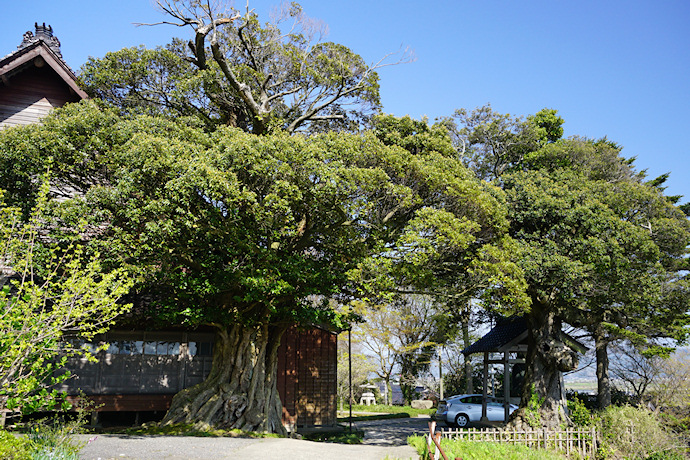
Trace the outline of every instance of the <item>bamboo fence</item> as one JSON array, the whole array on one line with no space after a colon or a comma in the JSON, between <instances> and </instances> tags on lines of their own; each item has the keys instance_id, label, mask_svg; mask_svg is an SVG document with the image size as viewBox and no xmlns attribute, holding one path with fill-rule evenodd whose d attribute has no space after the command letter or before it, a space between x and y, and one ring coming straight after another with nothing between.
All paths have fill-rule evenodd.
<instances>
[{"instance_id":1,"label":"bamboo fence","mask_svg":"<svg viewBox=\"0 0 690 460\"><path fill-rule=\"evenodd\" d=\"M484 429L452 429L439 431L442 438L468 441L485 442L500 442L526 445L531 448L556 450L563 453L569 457L575 455L581 458L594 458L597 448L597 434L596 427L589 428L571 428L560 430L537 429L529 430L505 430L492 428Z\"/></svg>"}]
</instances>

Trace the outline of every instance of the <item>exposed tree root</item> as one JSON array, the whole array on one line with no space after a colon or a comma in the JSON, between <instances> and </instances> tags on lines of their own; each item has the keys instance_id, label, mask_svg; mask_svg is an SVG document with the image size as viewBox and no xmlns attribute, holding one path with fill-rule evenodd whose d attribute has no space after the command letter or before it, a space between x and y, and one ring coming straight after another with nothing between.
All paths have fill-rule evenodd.
<instances>
[{"instance_id":1,"label":"exposed tree root","mask_svg":"<svg viewBox=\"0 0 690 460\"><path fill-rule=\"evenodd\" d=\"M166 425L181 423L191 424L201 429L209 427L286 434L286 430L282 424L282 406L276 384L277 362L277 350L284 329L276 330L267 326L262 326L253 328L235 325L225 329L218 328L214 345L212 370L205 381L193 387L183 390L174 397L171 406L162 423Z\"/></svg>"}]
</instances>

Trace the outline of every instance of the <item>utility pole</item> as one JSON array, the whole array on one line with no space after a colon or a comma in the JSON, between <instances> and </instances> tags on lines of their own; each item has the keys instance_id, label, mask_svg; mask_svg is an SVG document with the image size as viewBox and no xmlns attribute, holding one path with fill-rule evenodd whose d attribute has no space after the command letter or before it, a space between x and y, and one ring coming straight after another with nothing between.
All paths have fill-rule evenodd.
<instances>
[{"instance_id":1,"label":"utility pole","mask_svg":"<svg viewBox=\"0 0 690 460\"><path fill-rule=\"evenodd\" d=\"M440 389L440 393L439 398L440 400L444 399L444 383L443 379L442 362L442 358L440 350L439 352L439 369Z\"/></svg>"},{"instance_id":2,"label":"utility pole","mask_svg":"<svg viewBox=\"0 0 690 460\"><path fill-rule=\"evenodd\" d=\"M351 327L348 331L348 353L349 375L349 431L352 432L352 401L353 397L352 384L352 370L351 347Z\"/></svg>"}]
</instances>

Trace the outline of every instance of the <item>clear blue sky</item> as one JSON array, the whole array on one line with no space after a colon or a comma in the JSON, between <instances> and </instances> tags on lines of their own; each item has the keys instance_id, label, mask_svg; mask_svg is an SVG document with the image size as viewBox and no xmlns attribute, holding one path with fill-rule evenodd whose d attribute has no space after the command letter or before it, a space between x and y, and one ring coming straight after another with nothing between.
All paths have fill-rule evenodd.
<instances>
[{"instance_id":1,"label":"clear blue sky","mask_svg":"<svg viewBox=\"0 0 690 460\"><path fill-rule=\"evenodd\" d=\"M307 0L301 2L307 14L330 25L327 39L347 45L371 63L402 47L414 48L416 63L385 68L380 72L384 112L432 119L451 114L457 108L472 108L489 103L499 112L517 115L532 114L545 107L557 109L565 121L565 136L580 135L595 138L606 136L624 146L624 156L637 156L637 168L647 168L651 177L671 171L667 193L684 195L690 201L690 20L690 2L683 0L532 1L446 0L432 2L379 0L319 1ZM120 0L114 3L100 0L4 0L0 20L0 56L13 51L36 21L51 24L62 43L64 59L77 71L89 56L101 57L108 51L141 44L151 47L167 43L172 36L188 37L189 30L167 26L135 27L133 22L153 22L163 19L148 0ZM254 0L249 3L264 18L273 2ZM239 1L235 5L243 9L245 2Z\"/></svg>"}]
</instances>

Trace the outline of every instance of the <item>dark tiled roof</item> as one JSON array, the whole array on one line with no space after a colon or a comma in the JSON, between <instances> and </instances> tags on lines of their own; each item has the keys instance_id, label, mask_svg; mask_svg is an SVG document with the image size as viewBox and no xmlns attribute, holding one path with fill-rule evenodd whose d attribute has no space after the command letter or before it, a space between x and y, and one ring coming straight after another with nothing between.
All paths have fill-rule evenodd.
<instances>
[{"instance_id":1,"label":"dark tiled roof","mask_svg":"<svg viewBox=\"0 0 690 460\"><path fill-rule=\"evenodd\" d=\"M22 42L18 47L20 49L27 47L34 43L38 42L39 40L43 40L48 46L57 56L62 57L60 47L60 41L53 34L52 26L48 25L35 23L35 33L28 31L24 34Z\"/></svg>"},{"instance_id":2,"label":"dark tiled roof","mask_svg":"<svg viewBox=\"0 0 690 460\"><path fill-rule=\"evenodd\" d=\"M41 43L45 44L46 47L51 50L64 66L69 68L62 58L59 39L53 35L53 30L51 26L46 26L44 22L42 25L35 23L35 33L28 31L23 35L22 41L15 51L5 56L0 59L1 65L14 59L18 56L25 53L29 50L34 48Z\"/></svg>"},{"instance_id":3,"label":"dark tiled roof","mask_svg":"<svg viewBox=\"0 0 690 460\"><path fill-rule=\"evenodd\" d=\"M527 325L526 320L522 317L513 317L502 320L499 320L496 326L480 339L461 352L466 355L483 352L496 352L502 346L507 344L527 330Z\"/></svg>"},{"instance_id":4,"label":"dark tiled roof","mask_svg":"<svg viewBox=\"0 0 690 460\"><path fill-rule=\"evenodd\" d=\"M53 34L52 27L48 26L35 24L36 33L26 32L21 43L15 51L5 56L0 58L0 76L2 80L0 84L7 85L10 77L20 73L36 64L40 58L69 86L72 91L82 99L88 98L87 94L78 86L75 74L63 59L60 50L60 42Z\"/></svg>"},{"instance_id":5,"label":"dark tiled roof","mask_svg":"<svg viewBox=\"0 0 690 460\"><path fill-rule=\"evenodd\" d=\"M487 352L498 352L501 347L509 343L522 334L527 331L527 323L524 317L511 317L496 321L496 326L480 339L462 351L464 355ZM560 338L564 343L572 349L582 354L586 353L588 347L566 333L561 331Z\"/></svg>"}]
</instances>

